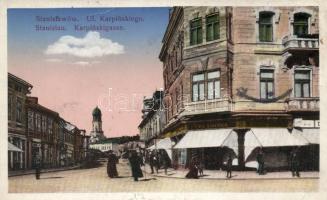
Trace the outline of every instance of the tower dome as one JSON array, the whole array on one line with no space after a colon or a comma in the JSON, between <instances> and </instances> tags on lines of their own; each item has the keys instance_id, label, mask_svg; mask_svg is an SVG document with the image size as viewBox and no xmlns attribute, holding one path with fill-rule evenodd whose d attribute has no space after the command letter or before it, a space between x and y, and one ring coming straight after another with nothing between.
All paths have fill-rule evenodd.
<instances>
[{"instance_id":1,"label":"tower dome","mask_svg":"<svg viewBox=\"0 0 327 200\"><path fill-rule=\"evenodd\" d=\"M98 107L97 105L96 108L94 108L92 113L93 117L93 121L101 121L101 117L102 115L101 111Z\"/></svg>"}]
</instances>

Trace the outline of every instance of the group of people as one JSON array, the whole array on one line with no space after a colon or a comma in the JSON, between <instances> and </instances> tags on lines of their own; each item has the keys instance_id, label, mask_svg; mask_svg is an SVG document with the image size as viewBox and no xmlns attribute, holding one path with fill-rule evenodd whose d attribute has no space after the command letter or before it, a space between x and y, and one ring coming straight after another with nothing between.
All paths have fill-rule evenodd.
<instances>
[{"instance_id":1,"label":"group of people","mask_svg":"<svg viewBox=\"0 0 327 200\"><path fill-rule=\"evenodd\" d=\"M197 156L193 156L195 157L192 157L189 167L189 171L186 175L185 177L188 178L194 178L196 179L200 177L198 176L203 176L203 173L204 165L203 161L200 161ZM232 176L232 162L233 160L232 155L228 155L227 161L226 164L226 170L227 174L226 176L227 178L231 178Z\"/></svg>"},{"instance_id":2,"label":"group of people","mask_svg":"<svg viewBox=\"0 0 327 200\"><path fill-rule=\"evenodd\" d=\"M149 159L149 163L151 170L151 174L155 173L154 172L154 168L158 174L158 169L159 171L161 164L163 167L166 175L167 173L167 171L170 164L170 159L168 157L167 153L163 152L159 153L156 151L154 150L150 152Z\"/></svg>"},{"instance_id":3,"label":"group of people","mask_svg":"<svg viewBox=\"0 0 327 200\"><path fill-rule=\"evenodd\" d=\"M199 161L198 157L194 155L194 158L193 156L189 165L189 171L186 175L186 178L196 178L196 179L203 175L203 171L204 165L203 167L203 162ZM290 157L290 168L293 177L295 176L300 177L300 162L298 153L299 149L295 149L291 152ZM262 148L260 148L258 153L257 154L256 158L258 165L257 172L259 175L263 175L266 173L265 168L265 166L264 153ZM227 157L226 163L225 168L226 166L226 178L230 179L231 177L232 179L232 169L233 157L230 153Z\"/></svg>"},{"instance_id":4,"label":"group of people","mask_svg":"<svg viewBox=\"0 0 327 200\"><path fill-rule=\"evenodd\" d=\"M167 170L170 164L170 160L167 154L163 153L159 153L156 151L151 151L149 158L149 162L152 175L155 169L157 174L159 169L162 163L166 175L167 174ZM138 181L138 178L144 177L140 166L144 166L143 159L136 151L129 151L129 161L133 179L134 177L134 181ZM195 155L191 160L189 167L189 171L186 175L186 178L199 178L199 176L203 176L203 172L204 164ZM108 156L107 171L108 177L113 178L118 177L118 173L116 165L118 163L118 159L116 155L110 150ZM300 171L299 173L300 165L299 157L298 153L298 149L294 149L291 153L290 158L290 168L292 172L292 176L300 177ZM260 175L265 175L265 166L264 153L262 147L257 154L256 159L258 163L257 173ZM232 178L232 162L233 160L232 155L228 155L226 164L226 168L227 178ZM35 168L35 175L36 179L40 179L41 167L41 159L36 159Z\"/></svg>"},{"instance_id":5,"label":"group of people","mask_svg":"<svg viewBox=\"0 0 327 200\"><path fill-rule=\"evenodd\" d=\"M139 178L143 177L143 174L141 168L144 164L141 156L138 155L136 151L131 151L128 159L129 159L130 166L131 168L132 176L134 179L134 181L138 181L138 177ZM116 165L118 163L118 159L116 155L111 151L110 150L108 156L107 171L108 177L112 178L116 178L118 177L118 173Z\"/></svg>"},{"instance_id":6,"label":"group of people","mask_svg":"<svg viewBox=\"0 0 327 200\"><path fill-rule=\"evenodd\" d=\"M295 149L291 151L289 163L290 163L290 168L293 177L295 176L300 177L300 162L299 155L298 153L299 149ZM257 173L260 175L264 175L265 173L265 166L264 153L262 148L260 148L258 153L256 159L258 163Z\"/></svg>"}]
</instances>

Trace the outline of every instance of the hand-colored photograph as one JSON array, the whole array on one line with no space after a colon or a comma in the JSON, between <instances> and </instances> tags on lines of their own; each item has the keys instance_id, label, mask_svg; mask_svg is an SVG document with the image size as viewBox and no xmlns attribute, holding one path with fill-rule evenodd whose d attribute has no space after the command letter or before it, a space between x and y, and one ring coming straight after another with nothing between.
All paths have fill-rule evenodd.
<instances>
[{"instance_id":1,"label":"hand-colored photograph","mask_svg":"<svg viewBox=\"0 0 327 200\"><path fill-rule=\"evenodd\" d=\"M8 193L78 193L159 192L319 192L320 138L319 49L319 7L310 6L284 7L237 7L221 6L215 7L176 6L170 7L57 8L7 8L8 110Z\"/></svg>"}]
</instances>

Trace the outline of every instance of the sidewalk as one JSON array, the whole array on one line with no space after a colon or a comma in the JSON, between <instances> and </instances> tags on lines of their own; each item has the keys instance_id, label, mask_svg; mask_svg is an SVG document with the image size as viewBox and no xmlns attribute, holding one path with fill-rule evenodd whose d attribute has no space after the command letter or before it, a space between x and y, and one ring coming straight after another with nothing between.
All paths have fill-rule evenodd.
<instances>
[{"instance_id":1,"label":"sidewalk","mask_svg":"<svg viewBox=\"0 0 327 200\"><path fill-rule=\"evenodd\" d=\"M11 171L8 172L8 177L17 176L33 174L35 174L35 170L31 169L27 170L23 170ZM77 166L64 167L58 168L42 169L41 172L42 173L54 172L61 171L77 169L81 168L80 167L80 165L75 165Z\"/></svg>"},{"instance_id":2,"label":"sidewalk","mask_svg":"<svg viewBox=\"0 0 327 200\"><path fill-rule=\"evenodd\" d=\"M292 177L292 175L290 171L277 172L268 172L267 174L263 175L259 175L254 171L233 171L232 174L232 180L236 180L257 179L300 179L297 177ZM165 175L164 170L165 169L159 169L159 173L150 174L158 177L177 178L185 178L186 174L188 173L188 169L175 170L171 168L170 167L167 171L167 175ZM201 179L227 179L226 176L226 171L218 170L203 170L203 176L199 177ZM317 171L314 171L310 172L300 172L301 179L306 178L310 178L319 179L319 172ZM146 165L145 168L145 172L148 174L152 173L149 165ZM142 167L143 172L144 171L144 167Z\"/></svg>"}]
</instances>

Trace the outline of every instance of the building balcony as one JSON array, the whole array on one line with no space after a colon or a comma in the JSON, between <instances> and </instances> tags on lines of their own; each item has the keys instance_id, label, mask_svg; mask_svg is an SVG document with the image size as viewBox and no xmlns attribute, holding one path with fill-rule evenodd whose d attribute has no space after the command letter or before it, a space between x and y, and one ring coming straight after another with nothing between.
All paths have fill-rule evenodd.
<instances>
[{"instance_id":1,"label":"building balcony","mask_svg":"<svg viewBox=\"0 0 327 200\"><path fill-rule=\"evenodd\" d=\"M182 115L186 115L201 114L206 113L223 112L227 112L231 111L231 104L230 100L226 99L216 99L212 100L207 100L194 102L184 103L184 109L182 113Z\"/></svg>"},{"instance_id":2,"label":"building balcony","mask_svg":"<svg viewBox=\"0 0 327 200\"><path fill-rule=\"evenodd\" d=\"M319 48L319 40L318 35L309 35L301 37L297 37L296 35L289 35L287 36L286 36L282 39L282 43L284 47L284 52L292 50L318 50Z\"/></svg>"},{"instance_id":3,"label":"building balcony","mask_svg":"<svg viewBox=\"0 0 327 200\"><path fill-rule=\"evenodd\" d=\"M285 105L285 109L288 111L319 111L320 107L320 101L319 97L313 97L309 98L293 98L286 100Z\"/></svg>"}]
</instances>

